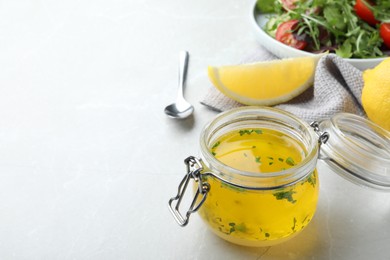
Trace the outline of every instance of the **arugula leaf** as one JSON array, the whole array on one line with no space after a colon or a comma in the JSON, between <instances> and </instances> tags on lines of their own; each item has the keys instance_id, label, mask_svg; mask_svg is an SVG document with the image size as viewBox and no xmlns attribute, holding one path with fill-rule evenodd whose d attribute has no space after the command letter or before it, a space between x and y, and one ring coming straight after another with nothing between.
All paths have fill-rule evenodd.
<instances>
[{"instance_id":1,"label":"arugula leaf","mask_svg":"<svg viewBox=\"0 0 390 260\"><path fill-rule=\"evenodd\" d=\"M263 13L271 13L275 12L275 8L277 5L275 0L258 0L256 4L256 6L259 11Z\"/></svg>"},{"instance_id":2,"label":"arugula leaf","mask_svg":"<svg viewBox=\"0 0 390 260\"><path fill-rule=\"evenodd\" d=\"M347 26L346 22L344 19L344 15L340 9L333 5L329 5L331 6L326 6L323 11L324 17L325 19L331 27L335 28L338 30L345 30Z\"/></svg>"},{"instance_id":3,"label":"arugula leaf","mask_svg":"<svg viewBox=\"0 0 390 260\"><path fill-rule=\"evenodd\" d=\"M337 49L336 50L336 54L341 57L348 58L352 57L353 53L352 52L352 46L349 39L346 39L343 44Z\"/></svg>"},{"instance_id":4,"label":"arugula leaf","mask_svg":"<svg viewBox=\"0 0 390 260\"><path fill-rule=\"evenodd\" d=\"M371 5L366 2L368 1L363 0L368 8L372 11L376 20L386 23L389 23L390 21L390 1L386 0L376 0L375 5Z\"/></svg>"}]
</instances>

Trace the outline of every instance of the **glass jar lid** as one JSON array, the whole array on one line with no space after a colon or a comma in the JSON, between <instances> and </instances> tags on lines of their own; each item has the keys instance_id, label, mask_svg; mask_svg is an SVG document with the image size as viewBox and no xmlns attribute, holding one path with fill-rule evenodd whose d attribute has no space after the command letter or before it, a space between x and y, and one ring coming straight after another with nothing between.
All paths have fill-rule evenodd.
<instances>
[{"instance_id":1,"label":"glass jar lid","mask_svg":"<svg viewBox=\"0 0 390 260\"><path fill-rule=\"evenodd\" d=\"M329 133L330 137L328 141L321 146L320 157L323 160L340 175L348 180L357 184L381 190L390 191L390 132L389 132L368 120L360 116L347 113L339 113L331 118L319 122L319 126L321 131Z\"/></svg>"}]
</instances>

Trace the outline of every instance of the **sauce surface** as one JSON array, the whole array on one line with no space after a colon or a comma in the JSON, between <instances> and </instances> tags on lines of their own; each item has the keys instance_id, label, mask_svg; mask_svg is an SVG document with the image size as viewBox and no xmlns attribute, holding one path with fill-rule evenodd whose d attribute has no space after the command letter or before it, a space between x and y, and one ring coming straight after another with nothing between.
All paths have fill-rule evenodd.
<instances>
[{"instance_id":1,"label":"sauce surface","mask_svg":"<svg viewBox=\"0 0 390 260\"><path fill-rule=\"evenodd\" d=\"M212 146L211 151L215 158L221 162L233 168L243 171L247 171L256 173L269 172L274 172L288 169L300 162L305 156L305 151L298 141L278 131L267 129L245 129L237 131L231 132L218 139Z\"/></svg>"}]
</instances>

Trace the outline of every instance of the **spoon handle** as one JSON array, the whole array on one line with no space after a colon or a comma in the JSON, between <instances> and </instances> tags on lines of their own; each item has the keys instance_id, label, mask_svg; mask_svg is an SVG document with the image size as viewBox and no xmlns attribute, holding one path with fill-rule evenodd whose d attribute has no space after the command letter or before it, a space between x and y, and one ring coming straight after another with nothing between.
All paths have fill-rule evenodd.
<instances>
[{"instance_id":1,"label":"spoon handle","mask_svg":"<svg viewBox=\"0 0 390 260\"><path fill-rule=\"evenodd\" d=\"M178 99L183 99L184 93L184 85L186 78L188 66L189 55L187 51L181 51L179 55L179 80Z\"/></svg>"}]
</instances>

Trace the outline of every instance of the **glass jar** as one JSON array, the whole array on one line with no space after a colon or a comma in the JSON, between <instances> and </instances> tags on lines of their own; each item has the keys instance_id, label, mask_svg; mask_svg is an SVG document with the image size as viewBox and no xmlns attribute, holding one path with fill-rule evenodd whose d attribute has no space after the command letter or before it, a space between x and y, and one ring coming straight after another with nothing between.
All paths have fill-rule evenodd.
<instances>
[{"instance_id":1,"label":"glass jar","mask_svg":"<svg viewBox=\"0 0 390 260\"><path fill-rule=\"evenodd\" d=\"M201 217L211 230L220 237L236 244L248 246L271 246L285 241L300 233L310 222L315 213L318 199L319 187L316 165L319 157L327 162L346 178L360 184L385 190L390 190L390 133L360 117L349 114L341 114L331 119L309 124L293 115L280 109L265 107L244 107L221 113L203 129L200 139L200 158L191 156L186 159L187 173L180 184L177 196L170 199L169 204L171 212L180 225L184 226L188 223L190 214L198 210ZM242 152L243 156L248 157L247 153L263 152L266 150L273 155L254 156L243 166L233 167L231 163L237 157L228 157L227 161L219 158L214 150L223 138L237 132L247 147L243 150L254 148L249 152ZM185 215L181 214L179 207L190 180L194 180L194 197L190 207ZM292 164L292 157L274 156L283 150L287 154L295 149L293 144L301 150L301 159ZM280 166L271 170L253 171L246 168L247 164L254 163L254 159L268 170L267 165ZM275 145L273 136L267 133L276 134L283 140L280 147ZM252 145L258 133L263 138L260 145ZM372 163L363 163L366 157L372 159ZM235 151L241 151L242 146L231 148ZM237 140L237 136L231 139Z\"/></svg>"}]
</instances>

